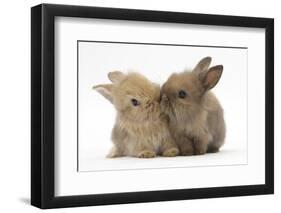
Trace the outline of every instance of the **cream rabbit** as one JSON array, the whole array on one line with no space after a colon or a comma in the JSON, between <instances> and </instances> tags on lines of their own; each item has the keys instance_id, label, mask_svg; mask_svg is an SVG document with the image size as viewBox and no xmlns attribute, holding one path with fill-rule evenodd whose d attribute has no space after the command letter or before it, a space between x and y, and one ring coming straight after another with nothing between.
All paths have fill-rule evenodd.
<instances>
[{"instance_id":1,"label":"cream rabbit","mask_svg":"<svg viewBox=\"0 0 281 213\"><path fill-rule=\"evenodd\" d=\"M168 127L167 120L161 111L160 104L160 86L151 82L143 76L137 73L133 73L125 74L118 71L108 73L108 77L112 82L112 84L102 84L93 87L97 91L110 101L114 106L117 112L116 122L113 128L111 137L114 145L108 156L109 158L124 156L130 156L142 158L151 158L157 155L161 155L169 157L178 155L179 151L169 132Z\"/></svg>"},{"instance_id":2,"label":"cream rabbit","mask_svg":"<svg viewBox=\"0 0 281 213\"><path fill-rule=\"evenodd\" d=\"M161 92L162 95L161 106L163 110L169 117L169 129L179 148L181 155L199 155L208 152L218 152L224 142L226 129L224 119L223 110L218 100L210 90L217 84L222 74L223 66L219 65L209 68L211 61L210 56L202 59L192 71L185 71L181 73L172 74L167 81L162 87Z\"/></svg>"}]
</instances>

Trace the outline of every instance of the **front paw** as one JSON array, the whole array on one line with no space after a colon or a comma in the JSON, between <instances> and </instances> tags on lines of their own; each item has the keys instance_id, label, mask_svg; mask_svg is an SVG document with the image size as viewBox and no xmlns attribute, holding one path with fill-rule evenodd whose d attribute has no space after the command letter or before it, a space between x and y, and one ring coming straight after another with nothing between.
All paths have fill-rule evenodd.
<instances>
[{"instance_id":1,"label":"front paw","mask_svg":"<svg viewBox=\"0 0 281 213\"><path fill-rule=\"evenodd\" d=\"M206 154L207 151L205 147L201 147L194 150L194 155L201 155Z\"/></svg>"},{"instance_id":2,"label":"front paw","mask_svg":"<svg viewBox=\"0 0 281 213\"><path fill-rule=\"evenodd\" d=\"M138 153L137 157L140 158L154 158L156 156L155 152L148 150L143 150L145 151L140 151L142 152Z\"/></svg>"},{"instance_id":3,"label":"front paw","mask_svg":"<svg viewBox=\"0 0 281 213\"><path fill-rule=\"evenodd\" d=\"M193 155L194 151L193 153L193 149L185 149L180 151L180 155L185 156L189 156Z\"/></svg>"},{"instance_id":4,"label":"front paw","mask_svg":"<svg viewBox=\"0 0 281 213\"><path fill-rule=\"evenodd\" d=\"M178 148L174 147L169 149L168 149L163 152L162 155L162 156L167 157L173 157L178 155L179 153L179 152Z\"/></svg>"},{"instance_id":5,"label":"front paw","mask_svg":"<svg viewBox=\"0 0 281 213\"><path fill-rule=\"evenodd\" d=\"M180 155L183 156L190 156L194 154L194 150L192 144L190 143L184 143L186 144L182 144L179 148L180 148Z\"/></svg>"}]
</instances>

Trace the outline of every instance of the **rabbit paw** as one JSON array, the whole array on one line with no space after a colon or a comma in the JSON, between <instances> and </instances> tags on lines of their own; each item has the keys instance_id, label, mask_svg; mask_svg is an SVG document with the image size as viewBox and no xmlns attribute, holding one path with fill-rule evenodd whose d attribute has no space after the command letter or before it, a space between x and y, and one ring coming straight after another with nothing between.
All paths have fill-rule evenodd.
<instances>
[{"instance_id":1,"label":"rabbit paw","mask_svg":"<svg viewBox=\"0 0 281 213\"><path fill-rule=\"evenodd\" d=\"M162 155L165 157L173 157L178 155L179 154L179 150L177 148L173 147L173 148L168 149L164 151Z\"/></svg>"},{"instance_id":2,"label":"rabbit paw","mask_svg":"<svg viewBox=\"0 0 281 213\"><path fill-rule=\"evenodd\" d=\"M154 158L156 156L155 152L147 150L146 150L139 152L137 156L139 158Z\"/></svg>"},{"instance_id":3,"label":"rabbit paw","mask_svg":"<svg viewBox=\"0 0 281 213\"><path fill-rule=\"evenodd\" d=\"M183 156L189 156L193 155L193 150L189 149L190 150L181 150L180 154Z\"/></svg>"},{"instance_id":4,"label":"rabbit paw","mask_svg":"<svg viewBox=\"0 0 281 213\"><path fill-rule=\"evenodd\" d=\"M194 154L197 155L202 155L206 153L206 149L205 148L201 148L199 149L195 149Z\"/></svg>"},{"instance_id":5,"label":"rabbit paw","mask_svg":"<svg viewBox=\"0 0 281 213\"><path fill-rule=\"evenodd\" d=\"M208 146L206 142L202 141L204 142L200 141L198 141L194 143L194 154L197 155L201 155L206 154Z\"/></svg>"},{"instance_id":6,"label":"rabbit paw","mask_svg":"<svg viewBox=\"0 0 281 213\"><path fill-rule=\"evenodd\" d=\"M207 151L207 153L215 153L219 152L219 148L215 147L209 147Z\"/></svg>"},{"instance_id":7,"label":"rabbit paw","mask_svg":"<svg viewBox=\"0 0 281 213\"><path fill-rule=\"evenodd\" d=\"M188 143L185 143L187 144L181 146L180 149L180 155L185 156L190 156L194 154L194 150L192 144Z\"/></svg>"}]
</instances>

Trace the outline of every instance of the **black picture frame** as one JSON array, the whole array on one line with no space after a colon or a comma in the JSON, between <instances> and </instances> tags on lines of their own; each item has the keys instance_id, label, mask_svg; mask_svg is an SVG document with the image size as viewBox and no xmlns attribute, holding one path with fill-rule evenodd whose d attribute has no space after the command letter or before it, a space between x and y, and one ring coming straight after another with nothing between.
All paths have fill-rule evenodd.
<instances>
[{"instance_id":1,"label":"black picture frame","mask_svg":"<svg viewBox=\"0 0 281 213\"><path fill-rule=\"evenodd\" d=\"M139 10L119 9L96 7L59 5L49 4L42 4L31 8L31 204L42 209L52 208L113 204L147 202L207 198L269 194L274 193L274 20L269 18L246 17L202 14ZM265 64L265 88L266 92L265 121L265 184L259 185L236 186L208 188L188 189L137 192L105 194L63 196L55 197L54 192L55 187L54 152L55 111L54 64L54 18L58 16L109 19L154 22L191 24L244 27L257 28L264 28L266 33Z\"/></svg>"}]
</instances>

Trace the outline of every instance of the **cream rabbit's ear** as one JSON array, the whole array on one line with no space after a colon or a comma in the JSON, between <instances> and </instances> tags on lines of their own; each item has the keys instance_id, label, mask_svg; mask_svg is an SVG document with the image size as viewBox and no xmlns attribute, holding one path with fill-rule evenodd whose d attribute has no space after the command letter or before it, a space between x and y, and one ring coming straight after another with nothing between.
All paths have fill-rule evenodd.
<instances>
[{"instance_id":1,"label":"cream rabbit's ear","mask_svg":"<svg viewBox=\"0 0 281 213\"><path fill-rule=\"evenodd\" d=\"M126 76L127 75L119 71L112 71L114 72L109 72L108 75L109 80L114 83L116 83L122 81Z\"/></svg>"},{"instance_id":2,"label":"cream rabbit's ear","mask_svg":"<svg viewBox=\"0 0 281 213\"><path fill-rule=\"evenodd\" d=\"M220 79L223 71L223 65L219 65L212 67L205 73L201 76L203 77L201 81L205 89L207 90L211 89L216 86L216 85Z\"/></svg>"},{"instance_id":3,"label":"cream rabbit's ear","mask_svg":"<svg viewBox=\"0 0 281 213\"><path fill-rule=\"evenodd\" d=\"M210 65L211 61L211 57L206 57L202 59L198 62L198 63L193 70L194 73L201 74L202 72L206 72L208 69Z\"/></svg>"},{"instance_id":4,"label":"cream rabbit's ear","mask_svg":"<svg viewBox=\"0 0 281 213\"><path fill-rule=\"evenodd\" d=\"M93 89L100 93L102 95L112 103L113 102L113 98L112 94L113 86L112 84L101 84L99 85L93 86Z\"/></svg>"}]
</instances>

